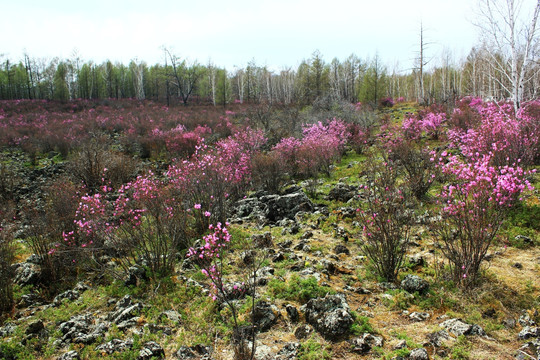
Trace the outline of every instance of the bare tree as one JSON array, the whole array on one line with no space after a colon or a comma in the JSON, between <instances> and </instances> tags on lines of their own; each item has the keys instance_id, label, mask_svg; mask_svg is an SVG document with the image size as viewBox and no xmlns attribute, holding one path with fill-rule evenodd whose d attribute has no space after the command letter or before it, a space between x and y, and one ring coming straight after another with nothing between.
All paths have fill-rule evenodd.
<instances>
[{"instance_id":1,"label":"bare tree","mask_svg":"<svg viewBox=\"0 0 540 360\"><path fill-rule=\"evenodd\" d=\"M505 81L494 79L513 99L515 111L519 109L524 99L524 88L534 77L537 71L530 71L535 62L534 56L535 52L533 48L536 44L537 36L537 21L540 10L540 0L535 0L534 9L526 11L526 14L530 14L530 18L526 19L522 12L524 0L479 0L479 20L475 25L479 27L490 56L490 64L492 68L491 75L502 74Z\"/></svg>"},{"instance_id":2,"label":"bare tree","mask_svg":"<svg viewBox=\"0 0 540 360\"><path fill-rule=\"evenodd\" d=\"M169 59L171 61L172 71L173 85L177 87L178 93L181 98L184 105L187 106L188 101L194 90L202 74L201 67L196 61L190 64L185 59L181 60L178 56L174 55L167 49L165 49Z\"/></svg>"}]
</instances>

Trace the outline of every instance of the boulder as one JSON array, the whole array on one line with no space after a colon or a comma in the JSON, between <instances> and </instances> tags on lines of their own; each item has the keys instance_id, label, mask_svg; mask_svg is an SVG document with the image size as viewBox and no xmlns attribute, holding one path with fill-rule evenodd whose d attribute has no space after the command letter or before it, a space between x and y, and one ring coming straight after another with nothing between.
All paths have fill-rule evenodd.
<instances>
[{"instance_id":1,"label":"boulder","mask_svg":"<svg viewBox=\"0 0 540 360\"><path fill-rule=\"evenodd\" d=\"M310 299L301 309L304 313L307 322L313 326L324 338L331 340L336 340L346 335L350 332L350 327L354 322L350 309L343 294L336 295L328 295L323 298Z\"/></svg>"},{"instance_id":2,"label":"boulder","mask_svg":"<svg viewBox=\"0 0 540 360\"><path fill-rule=\"evenodd\" d=\"M414 312L410 314L409 313L409 318L414 321L421 322L419 321L424 321L428 319L429 319L430 315L428 313L424 312Z\"/></svg>"},{"instance_id":3,"label":"boulder","mask_svg":"<svg viewBox=\"0 0 540 360\"><path fill-rule=\"evenodd\" d=\"M443 346L445 341L449 339L449 335L447 331L446 330L442 330L429 334L428 334L427 338L429 343L433 345L435 347L441 347Z\"/></svg>"},{"instance_id":4,"label":"boulder","mask_svg":"<svg viewBox=\"0 0 540 360\"><path fill-rule=\"evenodd\" d=\"M99 337L103 336L109 327L107 323L95 323L95 318L90 314L82 314L74 316L67 321L60 324L58 328L63 335L61 341L65 343L74 343L91 344L98 340Z\"/></svg>"}]
</instances>

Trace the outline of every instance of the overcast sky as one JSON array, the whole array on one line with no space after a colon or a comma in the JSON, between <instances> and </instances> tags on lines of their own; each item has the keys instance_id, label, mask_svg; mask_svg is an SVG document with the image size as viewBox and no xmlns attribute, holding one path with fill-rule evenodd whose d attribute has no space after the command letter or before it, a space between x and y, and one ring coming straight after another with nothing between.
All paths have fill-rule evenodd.
<instances>
[{"instance_id":1,"label":"overcast sky","mask_svg":"<svg viewBox=\"0 0 540 360\"><path fill-rule=\"evenodd\" d=\"M106 59L126 63L133 59L145 61L151 65L163 61L163 45L179 56L205 64L210 60L231 70L236 66L242 67L253 58L258 65L266 65L273 69L297 66L302 59L309 58L315 50L319 50L327 62L336 56L341 61L353 53L363 59L379 54L380 58L391 68L398 62L401 69L407 69L418 52L421 22L423 23L428 55L438 57L444 49L449 49L457 61L465 56L478 39L477 30L472 24L474 0L278 0L268 1L246 0L132 0L128 1L106 0L81 1L75 0L0 0L0 53L12 60L20 60L25 50L31 57L70 58L75 48L83 59L100 63Z\"/></svg>"}]
</instances>

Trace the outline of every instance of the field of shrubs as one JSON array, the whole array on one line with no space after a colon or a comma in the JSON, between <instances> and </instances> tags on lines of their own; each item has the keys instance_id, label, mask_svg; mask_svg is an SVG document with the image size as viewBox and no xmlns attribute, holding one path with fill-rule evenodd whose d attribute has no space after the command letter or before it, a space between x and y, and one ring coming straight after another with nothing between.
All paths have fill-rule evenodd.
<instances>
[{"instance_id":1,"label":"field of shrubs","mask_svg":"<svg viewBox=\"0 0 540 360\"><path fill-rule=\"evenodd\" d=\"M540 194L540 101L526 103L516 114L511 103L485 102L478 98L463 98L452 106L434 104L429 107L386 98L378 109L327 99L305 108L265 104L235 104L227 108L210 106L168 107L147 101L123 100L57 102L24 100L0 101L0 359L159 359L529 359L540 357Z\"/></svg>"}]
</instances>

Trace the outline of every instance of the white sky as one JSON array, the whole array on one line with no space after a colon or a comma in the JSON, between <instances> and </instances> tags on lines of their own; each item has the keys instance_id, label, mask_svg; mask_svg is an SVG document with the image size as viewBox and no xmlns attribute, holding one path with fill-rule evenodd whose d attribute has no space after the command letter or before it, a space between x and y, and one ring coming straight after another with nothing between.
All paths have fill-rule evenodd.
<instances>
[{"instance_id":1,"label":"white sky","mask_svg":"<svg viewBox=\"0 0 540 360\"><path fill-rule=\"evenodd\" d=\"M308 58L318 49L328 63L335 57L342 60L353 53L363 59L379 54L380 58L391 68L398 62L400 69L407 69L418 52L420 22L423 21L425 41L429 43L427 53L433 57L438 57L444 48L450 50L456 61L465 56L477 41L477 29L472 25L474 0L252 0L133 0L129 1L105 0L82 1L76 0L0 0L0 53L12 60L20 60L25 50L32 57L43 58L69 58L76 48L84 61L92 60L99 63L105 60L127 63L132 59L142 60L152 65L163 61L163 45L179 56L205 64L211 59L217 65L232 70L234 66L244 67L253 58L258 65L266 65L276 70L289 66L296 67L301 60Z\"/></svg>"}]
</instances>

